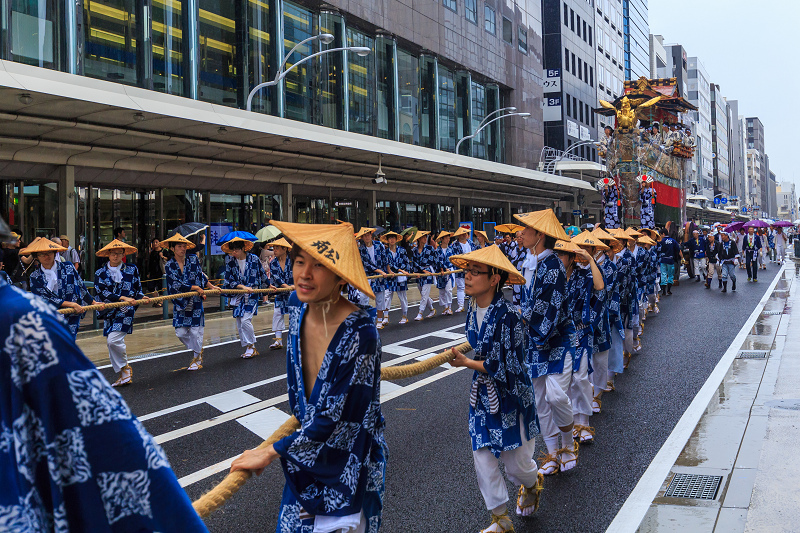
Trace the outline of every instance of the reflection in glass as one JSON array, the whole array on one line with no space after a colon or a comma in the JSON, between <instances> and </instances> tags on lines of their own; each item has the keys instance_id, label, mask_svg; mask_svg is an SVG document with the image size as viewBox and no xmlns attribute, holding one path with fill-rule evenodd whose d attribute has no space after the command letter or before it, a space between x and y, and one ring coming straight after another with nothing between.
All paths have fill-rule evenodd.
<instances>
[{"instance_id":1,"label":"reflection in glass","mask_svg":"<svg viewBox=\"0 0 800 533\"><path fill-rule=\"evenodd\" d=\"M101 2L93 0L84 0L85 43L84 48L84 72L86 76L132 85L137 85L137 40L138 36L136 4L135 0L105 0Z\"/></svg>"},{"instance_id":2,"label":"reflection in glass","mask_svg":"<svg viewBox=\"0 0 800 533\"><path fill-rule=\"evenodd\" d=\"M344 54L340 52L334 52L320 56L318 60L318 82L317 86L320 111L317 123L321 125L337 129L344 129L344 113L343 70ZM321 50L344 47L344 24L343 17L336 13L321 13L320 18L320 26L319 33L327 33L334 36L334 40L329 44L320 44Z\"/></svg>"},{"instance_id":3,"label":"reflection in glass","mask_svg":"<svg viewBox=\"0 0 800 533\"><path fill-rule=\"evenodd\" d=\"M500 138L502 127L501 121L497 121L488 126L485 130L486 134L487 155L489 160L495 162L502 162L502 156ZM486 86L486 115L490 114L500 109L500 100L499 87L493 83Z\"/></svg>"},{"instance_id":4,"label":"reflection in glass","mask_svg":"<svg viewBox=\"0 0 800 533\"><path fill-rule=\"evenodd\" d=\"M419 82L420 78L419 65L419 60L406 51L397 49L398 71L400 130L400 141L411 144L420 145L419 113Z\"/></svg>"},{"instance_id":5,"label":"reflection in glass","mask_svg":"<svg viewBox=\"0 0 800 533\"><path fill-rule=\"evenodd\" d=\"M422 56L420 59L420 88L419 92L420 120L420 144L425 147L436 148L436 96L437 92L436 77L437 64L435 58L428 56Z\"/></svg>"},{"instance_id":6,"label":"reflection in glass","mask_svg":"<svg viewBox=\"0 0 800 533\"><path fill-rule=\"evenodd\" d=\"M439 104L439 148L445 151L454 152L457 140L456 135L456 99L455 80L452 72L440 65L438 69L439 88L438 92Z\"/></svg>"},{"instance_id":7,"label":"reflection in glass","mask_svg":"<svg viewBox=\"0 0 800 533\"><path fill-rule=\"evenodd\" d=\"M184 33L183 4L180 0L152 0L152 33L153 77L153 88L157 91L184 96L184 77L189 68L185 63L187 56L184 46L183 33Z\"/></svg>"},{"instance_id":8,"label":"reflection in glass","mask_svg":"<svg viewBox=\"0 0 800 533\"><path fill-rule=\"evenodd\" d=\"M395 41L387 37L377 37L376 42L377 87L378 137L396 140L397 136L395 98Z\"/></svg>"},{"instance_id":9,"label":"reflection in glass","mask_svg":"<svg viewBox=\"0 0 800 533\"><path fill-rule=\"evenodd\" d=\"M274 5L272 0L248 0L248 49L249 59L248 63L247 94L258 84L274 79L277 67L275 62L273 42L270 37L276 34L275 19L271 14ZM278 96L277 87L265 87L257 92L253 97L251 110L258 112L277 114L277 108Z\"/></svg>"},{"instance_id":10,"label":"reflection in glass","mask_svg":"<svg viewBox=\"0 0 800 533\"><path fill-rule=\"evenodd\" d=\"M4 44L10 47L9 53L6 57L13 61L50 69L63 69L63 57L65 53L65 26L64 13L61 3L54 0L11 0L10 5L10 21L8 31L11 35L4 40Z\"/></svg>"},{"instance_id":11,"label":"reflection in glass","mask_svg":"<svg viewBox=\"0 0 800 533\"><path fill-rule=\"evenodd\" d=\"M295 196L293 200L295 208L295 220L299 223L310 223L315 224L330 223L329 210L329 202L327 198L312 198L305 196Z\"/></svg>"},{"instance_id":12,"label":"reflection in glass","mask_svg":"<svg viewBox=\"0 0 800 533\"><path fill-rule=\"evenodd\" d=\"M469 120L470 110L470 77L469 73L463 72L457 72L456 77L456 144L458 139L471 135L473 131ZM466 155L471 155L471 143L465 141L460 148L460 153Z\"/></svg>"},{"instance_id":13,"label":"reflection in glass","mask_svg":"<svg viewBox=\"0 0 800 533\"><path fill-rule=\"evenodd\" d=\"M59 211L58 196L58 184L54 182L44 182L28 181L23 183L24 205L24 225L29 241L39 236L49 238L58 235L58 215Z\"/></svg>"},{"instance_id":14,"label":"reflection in glass","mask_svg":"<svg viewBox=\"0 0 800 533\"><path fill-rule=\"evenodd\" d=\"M215 0L199 0L199 22L198 29L199 39L200 81L199 100L230 106L237 106L237 80L235 2L219 2Z\"/></svg>"},{"instance_id":15,"label":"reflection in glass","mask_svg":"<svg viewBox=\"0 0 800 533\"><path fill-rule=\"evenodd\" d=\"M375 135L375 106L374 63L375 59L372 54L362 57L355 53L347 52L349 70L348 74L349 120L348 125L349 131L369 135ZM374 39L363 33L353 29L347 28L347 46L363 46L374 50Z\"/></svg>"},{"instance_id":16,"label":"reflection in glass","mask_svg":"<svg viewBox=\"0 0 800 533\"><path fill-rule=\"evenodd\" d=\"M471 131L473 133L479 129L481 122L486 115L486 90L484 86L478 83L472 82L472 96L471 100L472 104L471 121L472 122ZM472 156L477 158L486 159L487 155L487 131L492 127L491 125L482 131L472 140Z\"/></svg>"},{"instance_id":17,"label":"reflection in glass","mask_svg":"<svg viewBox=\"0 0 800 533\"><path fill-rule=\"evenodd\" d=\"M289 70L292 65L313 53L310 44L305 44L297 49L287 61L286 68L288 72L283 81L285 89L285 117L304 122L312 122L314 101L313 103L312 78L309 62L304 63L293 69ZM288 53L295 45L303 40L312 36L313 28L312 12L289 2L284 2L284 55Z\"/></svg>"}]
</instances>

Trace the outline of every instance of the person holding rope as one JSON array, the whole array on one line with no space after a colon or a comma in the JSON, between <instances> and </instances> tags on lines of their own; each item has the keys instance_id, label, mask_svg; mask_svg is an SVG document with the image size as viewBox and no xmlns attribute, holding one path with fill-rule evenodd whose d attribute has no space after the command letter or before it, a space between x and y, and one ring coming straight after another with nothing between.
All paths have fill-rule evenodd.
<instances>
[{"instance_id":1,"label":"person holding rope","mask_svg":"<svg viewBox=\"0 0 800 533\"><path fill-rule=\"evenodd\" d=\"M292 269L292 263L289 253L291 245L285 238L281 238L267 245L273 247L274 257L269 266L270 276L269 283L271 288L289 288L293 286ZM276 339L270 347L271 351L283 348L282 334L285 327L284 315L288 313L289 292L275 293L272 328Z\"/></svg>"},{"instance_id":2,"label":"person holding rope","mask_svg":"<svg viewBox=\"0 0 800 533\"><path fill-rule=\"evenodd\" d=\"M475 230L474 232L477 243L474 243L474 247L477 249L481 249L490 245L490 241L486 232L481 230Z\"/></svg>"},{"instance_id":3,"label":"person holding rope","mask_svg":"<svg viewBox=\"0 0 800 533\"><path fill-rule=\"evenodd\" d=\"M384 435L385 422L380 408L381 346L376 325L367 310L360 308L340 296L347 283L373 298L350 223L331 225L313 225L272 221L294 245L292 252L296 295L302 305L290 309L291 320L287 342L287 379L289 404L293 414L302 424L298 431L265 448L247 451L233 462L231 471L250 470L258 474L273 461L280 458L286 482L278 522L277 533L333 532L350 531L376 533L380 528L387 450Z\"/></svg>"},{"instance_id":4,"label":"person holding rope","mask_svg":"<svg viewBox=\"0 0 800 533\"><path fill-rule=\"evenodd\" d=\"M439 303L442 308L442 316L453 315L452 307L453 274L439 276L435 279L439 293ZM453 251L450 247L450 238L453 234L443 230L435 240L439 242L438 252L440 261L439 272L443 273L451 270L449 258L453 255Z\"/></svg>"},{"instance_id":5,"label":"person holding rope","mask_svg":"<svg viewBox=\"0 0 800 533\"><path fill-rule=\"evenodd\" d=\"M360 251L362 263L367 276L385 275L388 269L388 265L384 246L381 242L374 239L375 228L362 227L356 235L356 239L361 241ZM376 296L375 306L377 313L376 325L378 329L383 329L384 325L388 323L388 313L386 309L385 290L385 282L384 278L369 279L372 291ZM361 305L369 306L369 299L362 293Z\"/></svg>"},{"instance_id":6,"label":"person holding rope","mask_svg":"<svg viewBox=\"0 0 800 533\"><path fill-rule=\"evenodd\" d=\"M102 303L124 302L131 303L140 299L146 304L151 300L144 295L138 270L134 263L122 263L125 256L136 252L135 248L115 238L112 242L97 252L95 256L108 258L108 262L95 272L95 293ZM125 340L125 335L132 333L136 306L122 306L99 312L104 321L103 335L107 337L107 344L112 367L115 373L119 373L119 378L111 385L115 387L132 384L132 369L128 363Z\"/></svg>"},{"instance_id":7,"label":"person holding rope","mask_svg":"<svg viewBox=\"0 0 800 533\"><path fill-rule=\"evenodd\" d=\"M221 246L222 251L227 254L223 279L223 288L244 290L248 294L240 294L231 299L230 304L234 307L233 316L236 320L241 346L245 348L245 352L241 355L241 359L248 359L258 355L255 345L256 339L251 317L257 315L260 296L254 293L254 289L258 289L268 282L266 274L258 257L248 252L253 248L254 243L236 236Z\"/></svg>"},{"instance_id":8,"label":"person holding rope","mask_svg":"<svg viewBox=\"0 0 800 533\"><path fill-rule=\"evenodd\" d=\"M577 464L579 445L573 441L573 411L568 392L572 377L572 362L574 357L576 336L574 325L565 305L566 295L566 272L563 264L552 251L557 240L569 240L552 209L514 215L525 227L522 233L523 245L529 250L523 269L526 285L522 293L522 315L526 323L526 362L530 365L538 415L548 454L543 456L539 471L546 476L573 469ZM561 447L558 446L559 431L562 439Z\"/></svg>"},{"instance_id":9,"label":"person holding rope","mask_svg":"<svg viewBox=\"0 0 800 533\"><path fill-rule=\"evenodd\" d=\"M168 260L164 267L168 294L171 295L195 291L200 295L173 299L173 324L177 338L192 352L193 357L186 370L195 371L203 368L204 311L203 302L206 297L204 289L212 290L217 289L203 272L199 260L195 253L187 254L188 250L195 248L194 243L177 233L171 237L159 243L159 247L168 247L172 253L172 258Z\"/></svg>"},{"instance_id":10,"label":"person holding rope","mask_svg":"<svg viewBox=\"0 0 800 533\"><path fill-rule=\"evenodd\" d=\"M390 309L393 294L397 294L400 303L402 316L398 324L405 324L409 321L407 317L408 311L407 289L408 281L407 274L411 268L408 254L404 246L398 246L398 240L402 236L392 231L383 234L381 239L385 241L386 246L387 269L391 273L404 275L386 278L385 309Z\"/></svg>"},{"instance_id":11,"label":"person holding rope","mask_svg":"<svg viewBox=\"0 0 800 533\"><path fill-rule=\"evenodd\" d=\"M29 281L30 291L51 304L56 308L73 308L76 312L65 317L71 334L76 339L81 320L84 316L83 305L91 305L97 303L90 294L72 262L66 261L56 261L56 254L67 249L46 239L37 238L32 244L20 251L20 255L31 255L39 262L39 267L31 273Z\"/></svg>"},{"instance_id":12,"label":"person holding rope","mask_svg":"<svg viewBox=\"0 0 800 533\"><path fill-rule=\"evenodd\" d=\"M452 255L464 255L476 249L475 245L469 240L470 230L464 227L459 227L452 236L457 240L451 244L453 251ZM455 274L456 289L458 306L455 312L458 313L464 311L465 292L464 285L465 274L461 272Z\"/></svg>"},{"instance_id":13,"label":"person holding rope","mask_svg":"<svg viewBox=\"0 0 800 533\"><path fill-rule=\"evenodd\" d=\"M535 435L539 433L531 378L525 361L524 340L524 326L521 316L503 296L504 283L525 284L525 279L495 244L464 255L455 255L449 258L452 264L465 271L465 291L471 302L467 315L466 336L476 355L472 360L453 348L454 359L449 365L474 369L470 394L469 429L478 484L491 518L491 524L480 533L498 533L515 531L507 510L509 495L498 463L502 461L510 481L520 485L516 503L516 514L529 517L537 510L544 481L533 458L535 450Z\"/></svg>"},{"instance_id":14,"label":"person holding rope","mask_svg":"<svg viewBox=\"0 0 800 533\"><path fill-rule=\"evenodd\" d=\"M421 296L418 313L414 321L421 321L425 318L432 318L436 313L430 294L433 282L431 274L437 271L437 267L439 263L437 256L432 246L427 244L429 231L418 231L412 240L412 267L415 273L423 273L429 275L417 277L417 281ZM424 311L430 306L430 313L424 317Z\"/></svg>"}]
</instances>

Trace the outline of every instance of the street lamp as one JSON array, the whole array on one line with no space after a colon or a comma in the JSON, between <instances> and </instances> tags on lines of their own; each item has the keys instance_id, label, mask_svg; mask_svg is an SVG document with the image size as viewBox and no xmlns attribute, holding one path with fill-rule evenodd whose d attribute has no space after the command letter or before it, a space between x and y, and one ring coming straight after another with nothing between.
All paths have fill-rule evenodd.
<instances>
[{"instance_id":1,"label":"street lamp","mask_svg":"<svg viewBox=\"0 0 800 533\"><path fill-rule=\"evenodd\" d=\"M486 121L487 116L481 123L475 133L461 138L456 144L455 153L458 154L461 143L468 139L474 139L481 131L494 122L506 118L516 116L522 117L524 120L531 115L528 112L518 113L513 112L498 116L487 122ZM515 108L506 108L495 111L491 115L506 110L517 109Z\"/></svg>"},{"instance_id":2,"label":"street lamp","mask_svg":"<svg viewBox=\"0 0 800 533\"><path fill-rule=\"evenodd\" d=\"M334 36L330 34L324 33L304 39L298 43L287 53L278 69L274 80L261 83L255 86L250 92L247 99L246 110L251 111L252 100L256 92L265 87L277 85L290 71L299 65L315 57L332 52L345 51L351 51L363 57L370 53L371 49L367 47L351 46L322 50L316 53L310 55L300 60L284 71L285 65L292 54L301 46L313 40L318 40L324 44L329 44L334 40Z\"/></svg>"}]
</instances>

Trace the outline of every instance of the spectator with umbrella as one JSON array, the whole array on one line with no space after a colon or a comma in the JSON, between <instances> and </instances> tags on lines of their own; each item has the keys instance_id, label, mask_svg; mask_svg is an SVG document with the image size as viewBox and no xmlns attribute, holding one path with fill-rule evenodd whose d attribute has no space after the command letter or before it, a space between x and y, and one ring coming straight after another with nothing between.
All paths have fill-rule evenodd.
<instances>
[{"instance_id":1,"label":"spectator with umbrella","mask_svg":"<svg viewBox=\"0 0 800 533\"><path fill-rule=\"evenodd\" d=\"M755 232L756 227L760 227L759 224L766 224L759 220L753 220L745 224L747 232L743 239L742 251L744 251L746 267L748 275L748 281L757 282L758 268L758 257L763 245L761 238Z\"/></svg>"}]
</instances>

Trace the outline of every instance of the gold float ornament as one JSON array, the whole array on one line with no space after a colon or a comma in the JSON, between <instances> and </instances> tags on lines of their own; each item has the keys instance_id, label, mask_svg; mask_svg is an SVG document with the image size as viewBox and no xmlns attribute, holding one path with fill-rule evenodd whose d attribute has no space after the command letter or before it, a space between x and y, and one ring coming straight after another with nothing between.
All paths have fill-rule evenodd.
<instances>
[{"instance_id":1,"label":"gold float ornament","mask_svg":"<svg viewBox=\"0 0 800 533\"><path fill-rule=\"evenodd\" d=\"M599 100L600 105L607 109L614 109L616 114L617 124L619 130L626 132L636 127L638 121L641 117L639 111L644 111L645 109L654 105L662 99L661 95L648 100L640 99L631 100L626 96L619 101L619 108L613 104L603 100Z\"/></svg>"}]
</instances>

